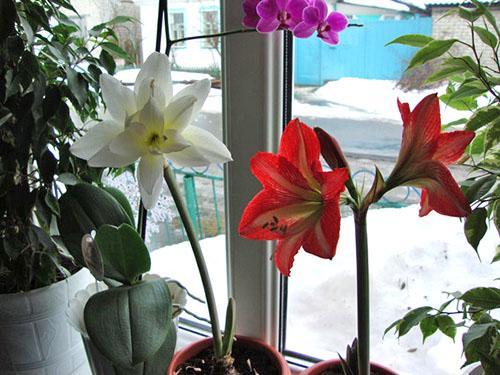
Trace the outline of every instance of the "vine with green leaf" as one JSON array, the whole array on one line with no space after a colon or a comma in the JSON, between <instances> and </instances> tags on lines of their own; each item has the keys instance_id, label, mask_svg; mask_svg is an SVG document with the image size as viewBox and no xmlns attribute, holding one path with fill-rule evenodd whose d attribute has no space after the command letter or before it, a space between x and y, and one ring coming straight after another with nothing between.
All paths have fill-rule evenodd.
<instances>
[{"instance_id":1,"label":"vine with green leaf","mask_svg":"<svg viewBox=\"0 0 500 375\"><path fill-rule=\"evenodd\" d=\"M408 65L408 70L431 61L440 61L439 68L428 76L426 83L448 81L446 92L439 97L444 104L465 113L464 118L445 125L448 129L460 127L475 131L476 135L466 152L462 164L470 169L470 177L461 183L461 188L472 207L472 212L464 222L464 232L467 240L479 257L478 247L490 225L494 225L500 234L500 186L499 182L500 168L500 93L498 87L500 83L500 63L498 53L499 49L500 31L495 17L491 10L479 1L473 0L470 7L461 6L450 10L443 17L457 16L470 29L470 38L465 40L457 39L438 40L428 36L416 34L401 36L388 44L397 43L417 47L418 51ZM493 287L477 287L463 293L457 292L448 294L450 298L438 308L427 306L414 309L392 324L385 332L395 329L397 336L404 336L414 327L419 326L424 340L438 331L454 339L460 326L466 329L462 337L463 348L466 361L463 366L480 362L485 374L498 374L500 370L500 321L494 318L500 309L500 289ZM492 263L500 261L500 247L498 246ZM452 46L460 46L464 54L457 54Z\"/></svg>"}]
</instances>

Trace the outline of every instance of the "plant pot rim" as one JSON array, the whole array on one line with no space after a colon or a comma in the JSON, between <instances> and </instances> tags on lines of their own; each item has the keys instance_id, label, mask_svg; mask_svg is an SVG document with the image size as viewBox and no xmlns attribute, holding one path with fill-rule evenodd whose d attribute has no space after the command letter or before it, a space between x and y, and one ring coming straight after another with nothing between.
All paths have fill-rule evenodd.
<instances>
[{"instance_id":1,"label":"plant pot rim","mask_svg":"<svg viewBox=\"0 0 500 375\"><path fill-rule=\"evenodd\" d=\"M323 371L327 370L333 367L341 366L341 360L337 359L328 360L322 361L304 370L300 375L319 375ZM390 369L382 365L375 363L371 362L370 365L371 368L383 371L386 375L398 375L397 373Z\"/></svg>"},{"instance_id":2,"label":"plant pot rim","mask_svg":"<svg viewBox=\"0 0 500 375\"><path fill-rule=\"evenodd\" d=\"M167 375L175 375L175 370L178 366L199 353L203 350L211 346L213 341L212 337L202 339L188 345L176 352L171 362L167 371ZM236 335L237 340L242 343L244 343L252 347L260 347L269 353L273 357L274 357L280 370L282 375L291 375L291 371L285 359L275 348L261 340L245 336Z\"/></svg>"}]
</instances>

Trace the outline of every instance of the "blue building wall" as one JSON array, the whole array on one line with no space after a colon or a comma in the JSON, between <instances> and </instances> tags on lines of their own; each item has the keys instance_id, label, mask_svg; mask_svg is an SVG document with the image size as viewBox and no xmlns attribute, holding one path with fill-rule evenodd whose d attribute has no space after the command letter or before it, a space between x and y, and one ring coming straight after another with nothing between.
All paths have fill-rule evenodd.
<instances>
[{"instance_id":1,"label":"blue building wall","mask_svg":"<svg viewBox=\"0 0 500 375\"><path fill-rule=\"evenodd\" d=\"M331 46L314 37L303 39L295 38L295 83L299 85L321 85L326 81L338 79L344 77L352 77L372 79L387 79L396 80L400 79L408 62L415 52L416 48L397 45L392 45L385 47L386 43L401 35L417 33L432 36L432 19L428 17L416 17L411 19L401 20L376 20L368 18L355 21L363 24L363 27L351 27L341 33L339 46Z\"/></svg>"}]
</instances>

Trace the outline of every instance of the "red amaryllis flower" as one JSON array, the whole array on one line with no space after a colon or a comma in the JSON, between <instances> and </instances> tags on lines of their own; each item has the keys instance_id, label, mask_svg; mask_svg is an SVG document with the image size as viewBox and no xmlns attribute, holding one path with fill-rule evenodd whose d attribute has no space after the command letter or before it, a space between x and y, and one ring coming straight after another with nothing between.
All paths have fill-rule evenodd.
<instances>
[{"instance_id":1,"label":"red amaryllis flower","mask_svg":"<svg viewBox=\"0 0 500 375\"><path fill-rule=\"evenodd\" d=\"M466 216L471 212L470 205L446 166L455 162L462 156L465 149L475 136L473 131L457 131L441 133L441 123L438 96L434 94L425 97L411 112L408 103L398 103L403 122L402 144L397 162L391 174L386 183L388 188L404 185L416 186L422 189L419 216L424 216L433 210L444 215L460 217Z\"/></svg>"},{"instance_id":2,"label":"red amaryllis flower","mask_svg":"<svg viewBox=\"0 0 500 375\"><path fill-rule=\"evenodd\" d=\"M339 198L349 174L347 168L339 168L331 172L323 172L319 159L320 153L319 141L311 128L296 119L289 123L282 136L278 154L259 152L251 159L251 170L263 186L263 190L258 193L246 207L239 225L239 234L246 238L262 240L278 240L274 257L276 265L282 274L288 276L295 256L301 247L307 252L322 258L330 259L334 256L339 236L340 224Z\"/></svg>"}]
</instances>

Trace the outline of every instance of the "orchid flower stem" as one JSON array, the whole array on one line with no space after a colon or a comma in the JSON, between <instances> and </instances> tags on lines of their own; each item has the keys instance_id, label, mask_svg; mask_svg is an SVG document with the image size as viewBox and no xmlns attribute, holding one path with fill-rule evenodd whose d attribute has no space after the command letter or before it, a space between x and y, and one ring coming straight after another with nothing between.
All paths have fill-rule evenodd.
<instances>
[{"instance_id":1,"label":"orchid flower stem","mask_svg":"<svg viewBox=\"0 0 500 375\"><path fill-rule=\"evenodd\" d=\"M356 211L354 216L355 224L356 250L357 278L357 318L358 340L358 375L369 375L370 371L369 357L370 323L369 298L369 275L368 252L367 225L366 226L367 210Z\"/></svg>"},{"instance_id":2,"label":"orchid flower stem","mask_svg":"<svg viewBox=\"0 0 500 375\"><path fill-rule=\"evenodd\" d=\"M213 290L210 279L209 274L198 239L197 235L177 183L175 176L171 169L167 164L164 168L164 178L170 191L175 204L179 212L180 217L185 229L197 264L204 290L211 323L212 332L214 343L214 350L216 358L222 358L222 339L215 300Z\"/></svg>"}]
</instances>

